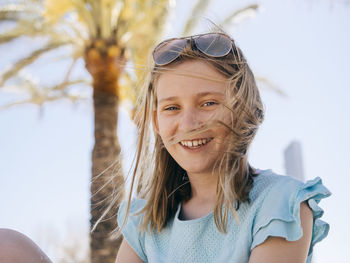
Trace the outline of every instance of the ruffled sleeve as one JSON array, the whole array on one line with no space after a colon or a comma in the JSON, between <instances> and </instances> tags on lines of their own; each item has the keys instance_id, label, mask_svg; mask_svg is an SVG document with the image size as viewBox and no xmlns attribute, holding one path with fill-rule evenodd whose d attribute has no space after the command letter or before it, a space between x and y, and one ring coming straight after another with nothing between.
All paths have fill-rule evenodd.
<instances>
[{"instance_id":1,"label":"ruffled sleeve","mask_svg":"<svg viewBox=\"0 0 350 263\"><path fill-rule=\"evenodd\" d=\"M123 227L121 229L123 236L131 247L132 247L135 252L143 261L143 262L147 262L147 258L145 252L145 237L144 232L139 231L139 227L142 218L142 214L134 214L142 209L145 204L145 200L141 199L135 199L131 201L129 215L126 224L123 226L124 219L126 215L127 204L126 200L122 202L119 208L118 215L117 219L119 227Z\"/></svg>"},{"instance_id":2,"label":"ruffled sleeve","mask_svg":"<svg viewBox=\"0 0 350 263\"><path fill-rule=\"evenodd\" d=\"M259 210L257 211L252 231L253 238L251 248L252 249L262 243L270 236L283 237L289 241L295 241L301 238L303 234L300 219L300 204L306 200L313 213L313 224L312 239L309 250L307 262L310 262L314 245L326 237L329 231L329 224L319 219L323 215L323 211L318 205L321 199L325 198L331 195L330 191L322 184L322 180L318 177L305 183L303 183L291 177L283 176L282 180L272 186L269 190Z\"/></svg>"}]
</instances>

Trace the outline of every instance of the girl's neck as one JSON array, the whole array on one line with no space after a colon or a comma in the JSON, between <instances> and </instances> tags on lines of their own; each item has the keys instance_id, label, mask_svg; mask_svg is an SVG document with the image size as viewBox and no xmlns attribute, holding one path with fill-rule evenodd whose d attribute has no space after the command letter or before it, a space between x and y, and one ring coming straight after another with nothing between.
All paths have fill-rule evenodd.
<instances>
[{"instance_id":1,"label":"girl's neck","mask_svg":"<svg viewBox=\"0 0 350 263\"><path fill-rule=\"evenodd\" d=\"M182 220L187 220L199 218L205 216L213 210L215 206L216 196L217 176L211 174L188 174L189 179L191 184L191 197L188 201L183 203L182 206L179 217Z\"/></svg>"},{"instance_id":2,"label":"girl's neck","mask_svg":"<svg viewBox=\"0 0 350 263\"><path fill-rule=\"evenodd\" d=\"M207 174L193 174L189 173L188 175L191 186L191 200L196 201L201 203L205 203L209 202L211 203L215 203L216 194L217 182L217 176L211 173Z\"/></svg>"}]
</instances>

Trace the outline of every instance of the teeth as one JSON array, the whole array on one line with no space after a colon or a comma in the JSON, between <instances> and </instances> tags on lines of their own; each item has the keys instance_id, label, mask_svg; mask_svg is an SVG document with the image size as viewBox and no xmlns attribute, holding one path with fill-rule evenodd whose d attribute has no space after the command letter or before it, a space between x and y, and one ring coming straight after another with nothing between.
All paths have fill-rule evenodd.
<instances>
[{"instance_id":1,"label":"teeth","mask_svg":"<svg viewBox=\"0 0 350 263\"><path fill-rule=\"evenodd\" d=\"M212 140L210 139L199 139L195 140L191 140L181 141L180 143L184 146L193 148L197 148L206 144Z\"/></svg>"}]
</instances>

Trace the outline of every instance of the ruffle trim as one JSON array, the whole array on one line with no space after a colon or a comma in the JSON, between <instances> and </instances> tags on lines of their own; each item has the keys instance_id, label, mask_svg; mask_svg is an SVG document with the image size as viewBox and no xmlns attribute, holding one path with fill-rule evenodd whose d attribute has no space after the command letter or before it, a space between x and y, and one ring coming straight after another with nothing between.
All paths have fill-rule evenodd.
<instances>
[{"instance_id":1,"label":"ruffle trim","mask_svg":"<svg viewBox=\"0 0 350 263\"><path fill-rule=\"evenodd\" d=\"M300 239L303 235L300 219L300 204L306 200L313 213L313 224L312 239L309 250L308 256L312 255L314 245L319 242L327 236L329 231L329 224L320 219L324 212L318 205L321 199L325 198L331 195L331 192L323 185L320 177L316 177L315 179L307 181L306 183L302 183L297 192L288 197L284 197L289 205L289 213L286 214L274 215L270 218L265 218L256 229L255 233L253 233L253 240L251 250L255 247L262 243L270 236L284 237L287 241L295 241ZM278 203L283 206L283 200Z\"/></svg>"}]
</instances>

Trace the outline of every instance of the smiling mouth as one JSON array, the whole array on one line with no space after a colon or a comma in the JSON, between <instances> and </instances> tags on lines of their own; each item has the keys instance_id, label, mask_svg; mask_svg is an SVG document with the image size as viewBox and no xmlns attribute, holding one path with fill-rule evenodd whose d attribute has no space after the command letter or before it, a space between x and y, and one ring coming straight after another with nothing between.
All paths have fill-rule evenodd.
<instances>
[{"instance_id":1,"label":"smiling mouth","mask_svg":"<svg viewBox=\"0 0 350 263\"><path fill-rule=\"evenodd\" d=\"M213 138L205 138L201 139L185 140L179 142L181 145L185 147L190 149L194 149L202 147L210 142Z\"/></svg>"}]
</instances>

